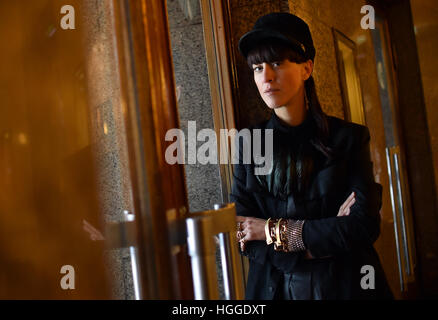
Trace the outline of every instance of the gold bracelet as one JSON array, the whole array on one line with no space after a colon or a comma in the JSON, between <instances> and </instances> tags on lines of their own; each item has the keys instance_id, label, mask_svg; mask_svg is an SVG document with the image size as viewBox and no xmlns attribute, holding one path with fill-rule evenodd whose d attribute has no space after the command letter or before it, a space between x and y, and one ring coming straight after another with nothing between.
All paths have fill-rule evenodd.
<instances>
[{"instance_id":1,"label":"gold bracelet","mask_svg":"<svg viewBox=\"0 0 438 320\"><path fill-rule=\"evenodd\" d=\"M277 247L283 246L282 245L282 243L280 235L280 224L282 220L282 218L280 218L276 224L275 228L276 236L276 243Z\"/></svg>"},{"instance_id":2,"label":"gold bracelet","mask_svg":"<svg viewBox=\"0 0 438 320\"><path fill-rule=\"evenodd\" d=\"M276 237L277 238L274 244L274 250L277 251L288 252L288 238L286 237L287 227L287 223L288 221L284 219L279 219L275 229Z\"/></svg>"},{"instance_id":3,"label":"gold bracelet","mask_svg":"<svg viewBox=\"0 0 438 320\"><path fill-rule=\"evenodd\" d=\"M269 225L270 235L272 239L272 240L275 244L276 240L275 227L277 220L278 219L272 219L274 220L271 220Z\"/></svg>"},{"instance_id":4,"label":"gold bracelet","mask_svg":"<svg viewBox=\"0 0 438 320\"><path fill-rule=\"evenodd\" d=\"M286 237L287 227L287 220L283 220L281 225L280 226L280 236L282 240L282 248L281 248L283 252L288 252L288 238Z\"/></svg>"},{"instance_id":5,"label":"gold bracelet","mask_svg":"<svg viewBox=\"0 0 438 320\"><path fill-rule=\"evenodd\" d=\"M269 226L271 218L270 218L266 221L265 226L265 231L266 241L267 245L269 245L273 243L273 240L270 233L270 228Z\"/></svg>"}]
</instances>

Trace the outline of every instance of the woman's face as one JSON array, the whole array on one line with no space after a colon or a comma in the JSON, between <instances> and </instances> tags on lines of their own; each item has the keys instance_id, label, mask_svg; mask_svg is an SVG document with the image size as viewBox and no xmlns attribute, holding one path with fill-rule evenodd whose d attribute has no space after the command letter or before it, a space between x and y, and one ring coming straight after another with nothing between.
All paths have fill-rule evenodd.
<instances>
[{"instance_id":1,"label":"woman's face","mask_svg":"<svg viewBox=\"0 0 438 320\"><path fill-rule=\"evenodd\" d=\"M260 94L262 98L269 108L273 109L285 106L291 106L298 102L298 99L303 99L304 89L304 81L310 77L312 71L313 65L311 60L298 64L287 59L282 61L269 63L253 64L254 79Z\"/></svg>"}]
</instances>

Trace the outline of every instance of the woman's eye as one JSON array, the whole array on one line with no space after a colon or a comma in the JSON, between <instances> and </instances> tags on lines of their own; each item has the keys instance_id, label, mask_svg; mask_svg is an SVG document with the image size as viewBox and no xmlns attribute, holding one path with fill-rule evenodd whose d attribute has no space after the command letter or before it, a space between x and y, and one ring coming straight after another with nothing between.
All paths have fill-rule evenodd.
<instances>
[{"instance_id":1,"label":"woman's eye","mask_svg":"<svg viewBox=\"0 0 438 320\"><path fill-rule=\"evenodd\" d=\"M258 72L262 70L263 68L260 66L254 66L253 69L254 72Z\"/></svg>"},{"instance_id":2,"label":"woman's eye","mask_svg":"<svg viewBox=\"0 0 438 320\"><path fill-rule=\"evenodd\" d=\"M280 66L281 62L273 62L272 65L273 67L277 67Z\"/></svg>"}]
</instances>

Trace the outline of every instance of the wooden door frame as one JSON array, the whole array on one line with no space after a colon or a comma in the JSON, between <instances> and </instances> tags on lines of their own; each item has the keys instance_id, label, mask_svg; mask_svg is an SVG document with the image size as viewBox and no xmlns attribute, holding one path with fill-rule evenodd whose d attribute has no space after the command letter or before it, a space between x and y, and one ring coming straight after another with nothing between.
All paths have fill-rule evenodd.
<instances>
[{"instance_id":1,"label":"wooden door frame","mask_svg":"<svg viewBox=\"0 0 438 320\"><path fill-rule=\"evenodd\" d=\"M201 10L204 33L204 40L206 51L206 56L210 89L214 127L218 141L217 151L221 181L221 191L223 203L228 203L231 190L233 167L231 164L230 140L223 141L221 133L221 129L235 129L235 124L233 103L234 99L233 83L232 79L236 77L232 53L230 23L230 16L228 4L223 1L206 0L208 1L201 1ZM225 149L221 148L221 143L226 143L223 147L227 149L227 156L228 163L220 164L221 154Z\"/></svg>"}]
</instances>

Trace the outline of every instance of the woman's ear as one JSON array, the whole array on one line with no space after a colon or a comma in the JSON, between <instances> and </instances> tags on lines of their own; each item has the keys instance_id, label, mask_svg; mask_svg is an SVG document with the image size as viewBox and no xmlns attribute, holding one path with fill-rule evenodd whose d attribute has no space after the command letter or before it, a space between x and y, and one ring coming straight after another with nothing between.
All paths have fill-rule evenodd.
<instances>
[{"instance_id":1,"label":"woman's ear","mask_svg":"<svg viewBox=\"0 0 438 320\"><path fill-rule=\"evenodd\" d=\"M312 75L313 69L313 61L310 59L303 63L303 80L305 81Z\"/></svg>"}]
</instances>

